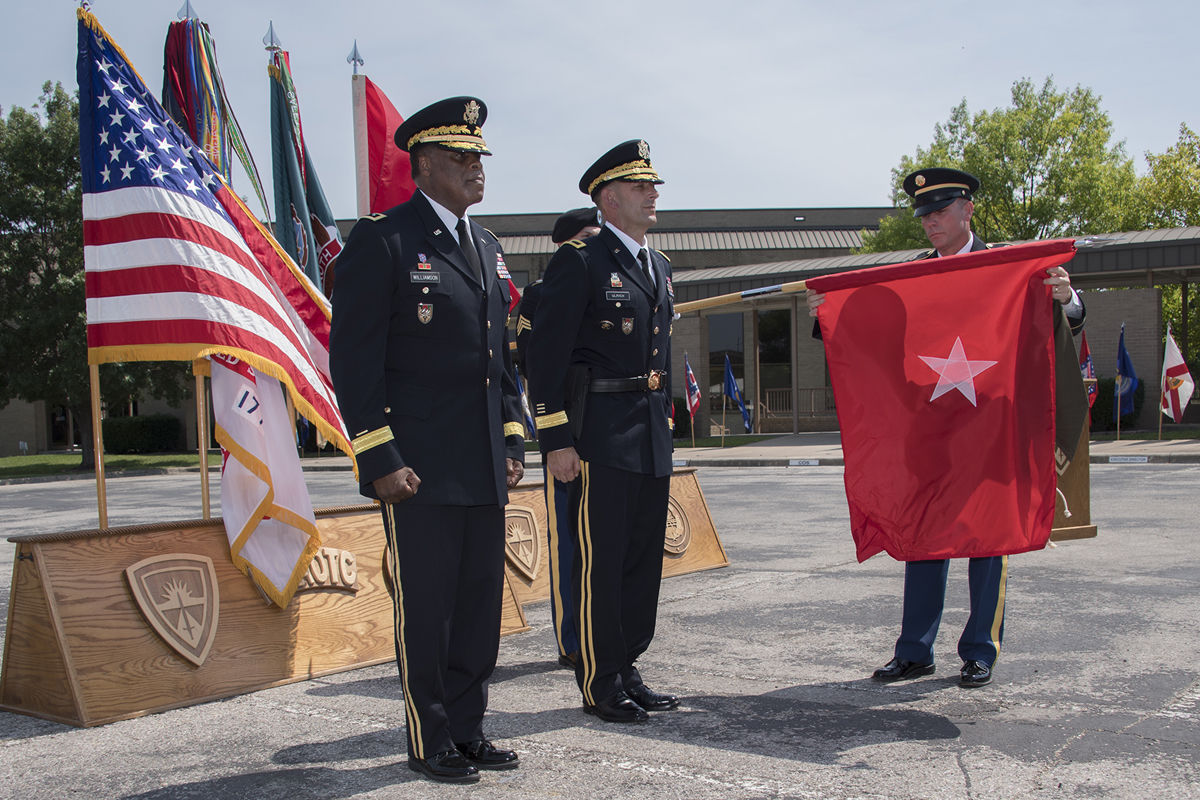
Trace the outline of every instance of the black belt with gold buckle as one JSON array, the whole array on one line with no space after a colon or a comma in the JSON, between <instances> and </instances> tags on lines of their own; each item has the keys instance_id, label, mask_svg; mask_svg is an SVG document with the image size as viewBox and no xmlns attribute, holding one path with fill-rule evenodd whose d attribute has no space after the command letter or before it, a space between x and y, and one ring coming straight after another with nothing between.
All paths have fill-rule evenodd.
<instances>
[{"instance_id":1,"label":"black belt with gold buckle","mask_svg":"<svg viewBox=\"0 0 1200 800\"><path fill-rule=\"evenodd\" d=\"M646 375L629 378L609 379L595 378L591 380L588 388L590 392L610 393L615 392L655 391L665 388L664 379L666 375L665 371L655 370Z\"/></svg>"}]
</instances>

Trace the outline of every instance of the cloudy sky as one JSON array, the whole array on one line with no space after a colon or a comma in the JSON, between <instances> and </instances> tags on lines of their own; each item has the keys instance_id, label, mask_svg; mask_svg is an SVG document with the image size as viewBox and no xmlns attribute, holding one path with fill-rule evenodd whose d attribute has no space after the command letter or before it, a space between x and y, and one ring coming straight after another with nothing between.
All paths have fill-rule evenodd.
<instances>
[{"instance_id":1,"label":"cloudy sky","mask_svg":"<svg viewBox=\"0 0 1200 800\"><path fill-rule=\"evenodd\" d=\"M613 143L644 137L664 179L660 209L866 206L889 205L889 171L902 156L931 141L933 128L964 97L972 111L1006 106L1014 80L1052 76L1060 88L1082 84L1099 93L1116 131L1142 173L1145 152L1161 152L1175 142L1181 121L1198 127L1200 3L1018 0L1007 3L768 0L654 0L578 3L567 0L462 0L452 3L388 3L371 0L194 0L193 6L211 28L228 91L265 181L270 173L269 87L262 39L271 20L291 58L308 145L334 212L341 218L356 215L348 53L356 38L368 73L404 115L446 95L481 96L490 108L484 133L495 156L486 160L489 188L476 213L556 212L585 203L575 186L584 169ZM6 9L0 49L0 108L33 105L45 79L75 89L76 4L67 0L33 0ZM94 0L92 10L156 93L161 90L164 33L184 0ZM250 194L235 168L234 189Z\"/></svg>"}]
</instances>

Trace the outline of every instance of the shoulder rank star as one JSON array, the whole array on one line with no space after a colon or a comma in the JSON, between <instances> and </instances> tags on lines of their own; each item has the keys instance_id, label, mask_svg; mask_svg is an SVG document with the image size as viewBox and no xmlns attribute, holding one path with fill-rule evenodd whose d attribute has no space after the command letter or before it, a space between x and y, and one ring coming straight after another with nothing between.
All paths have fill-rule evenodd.
<instances>
[{"instance_id":1,"label":"shoulder rank star","mask_svg":"<svg viewBox=\"0 0 1200 800\"><path fill-rule=\"evenodd\" d=\"M613 288L621 288L623 285L621 278L617 272L612 272L610 276L610 286Z\"/></svg>"}]
</instances>

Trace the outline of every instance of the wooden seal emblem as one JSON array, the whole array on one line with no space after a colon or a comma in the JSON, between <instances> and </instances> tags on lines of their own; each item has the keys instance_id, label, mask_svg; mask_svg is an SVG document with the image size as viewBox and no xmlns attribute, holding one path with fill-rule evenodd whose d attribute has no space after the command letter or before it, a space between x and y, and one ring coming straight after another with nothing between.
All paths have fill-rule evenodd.
<instances>
[{"instance_id":1,"label":"wooden seal emblem","mask_svg":"<svg viewBox=\"0 0 1200 800\"><path fill-rule=\"evenodd\" d=\"M170 647L197 667L203 664L213 644L218 623L219 591L212 559L204 556L176 553L147 558L126 568L125 573L136 604L149 624Z\"/></svg>"}]
</instances>

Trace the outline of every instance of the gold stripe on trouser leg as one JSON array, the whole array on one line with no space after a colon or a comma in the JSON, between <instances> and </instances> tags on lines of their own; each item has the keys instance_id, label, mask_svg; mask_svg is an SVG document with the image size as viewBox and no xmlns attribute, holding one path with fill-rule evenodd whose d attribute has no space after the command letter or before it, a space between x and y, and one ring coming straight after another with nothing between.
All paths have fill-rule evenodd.
<instances>
[{"instance_id":1,"label":"gold stripe on trouser leg","mask_svg":"<svg viewBox=\"0 0 1200 800\"><path fill-rule=\"evenodd\" d=\"M996 660L998 660L1001 645L1000 638L1000 631L1004 617L1008 560L1008 555L1003 555L1002 560L1001 575L999 580L997 601L990 633L990 638L996 654Z\"/></svg>"},{"instance_id":2,"label":"gold stripe on trouser leg","mask_svg":"<svg viewBox=\"0 0 1200 800\"><path fill-rule=\"evenodd\" d=\"M595 650L591 608L591 575L593 558L588 509L590 494L590 476L588 462L580 461L580 481L581 481L578 525L580 544L580 568L581 572L579 629L580 649L580 661L582 665L582 689L584 702L589 705L596 705L591 690L591 682L596 672Z\"/></svg>"},{"instance_id":3,"label":"gold stripe on trouser leg","mask_svg":"<svg viewBox=\"0 0 1200 800\"><path fill-rule=\"evenodd\" d=\"M394 629L399 651L400 662L399 666L406 713L406 722L415 757L425 759L421 729L421 722L409 688L405 635L405 622L403 604L403 592L398 551L398 546L389 546L394 588L393 606L394 610ZM393 504L384 502L392 538L398 538L395 522Z\"/></svg>"},{"instance_id":4,"label":"gold stripe on trouser leg","mask_svg":"<svg viewBox=\"0 0 1200 800\"><path fill-rule=\"evenodd\" d=\"M564 603L565 599L561 590L562 580L559 559L559 537L561 533L557 524L556 489L554 476L547 472L546 495L548 518L551 572L550 576L551 590L554 596L554 627L558 650L561 655L566 655L562 635L563 619L565 615Z\"/></svg>"}]
</instances>

